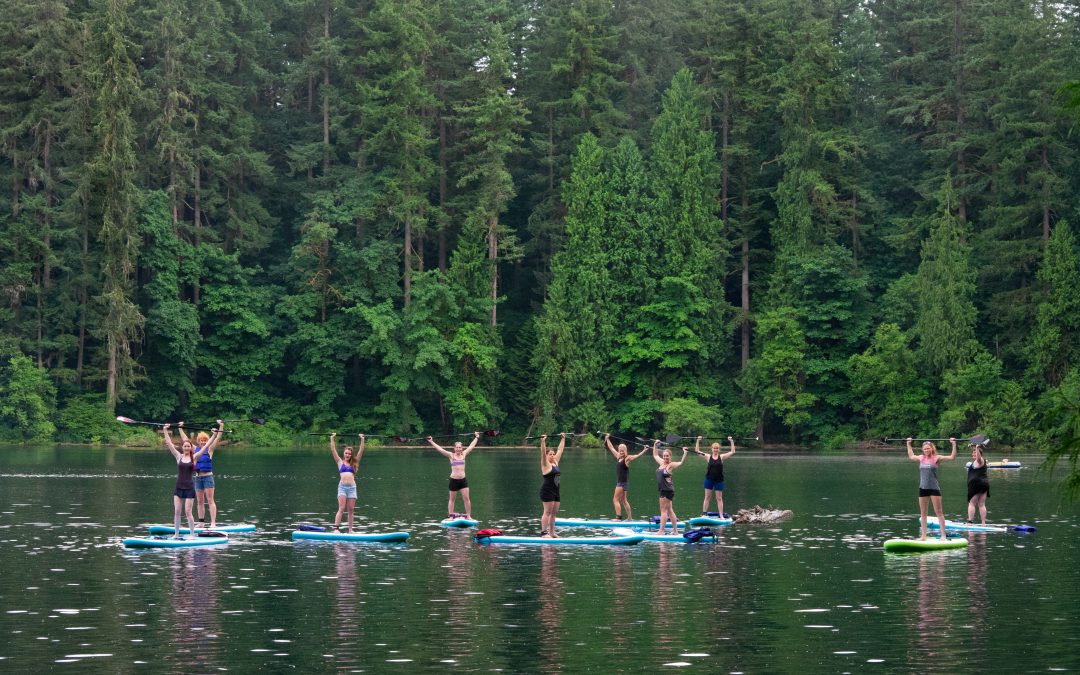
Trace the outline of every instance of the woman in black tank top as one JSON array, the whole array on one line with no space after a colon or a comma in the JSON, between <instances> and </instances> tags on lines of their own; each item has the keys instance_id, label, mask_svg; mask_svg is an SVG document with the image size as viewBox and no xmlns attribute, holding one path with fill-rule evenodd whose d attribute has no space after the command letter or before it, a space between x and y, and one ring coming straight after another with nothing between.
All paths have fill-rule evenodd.
<instances>
[{"instance_id":1,"label":"woman in black tank top","mask_svg":"<svg viewBox=\"0 0 1080 675\"><path fill-rule=\"evenodd\" d=\"M734 454L736 450L733 438L728 436L730 451L720 454L720 444L715 442L711 444L710 453L700 451L700 442L704 437L698 436L695 442L694 452L708 458L707 470L704 483L704 499L702 509L702 516L707 515L710 501L715 495L718 517L723 518L724 510L723 497L724 483L725 479L724 474L723 462L727 460Z\"/></svg>"},{"instance_id":2,"label":"woman in black tank top","mask_svg":"<svg viewBox=\"0 0 1080 675\"><path fill-rule=\"evenodd\" d=\"M990 489L987 472L988 467L983 452L983 446L975 443L972 447L972 460L968 470L967 478L968 488L968 501L967 522L974 522L975 514L978 510L982 525L986 525L986 500L989 496Z\"/></svg>"},{"instance_id":3,"label":"woman in black tank top","mask_svg":"<svg viewBox=\"0 0 1080 675\"><path fill-rule=\"evenodd\" d=\"M674 487L672 481L672 471L682 465L685 460L688 448L683 447L681 459L677 462L671 461L671 451L666 448L661 456L659 449L660 441L656 440L653 447L653 457L659 466L656 473L658 489L660 494L659 499L660 517L658 533L663 534L668 521L672 523L673 534L678 532L678 521L673 509Z\"/></svg>"},{"instance_id":4,"label":"woman in black tank top","mask_svg":"<svg viewBox=\"0 0 1080 675\"><path fill-rule=\"evenodd\" d=\"M543 505L543 512L541 520L541 537L557 537L554 522L561 502L560 479L561 472L558 465L564 450L566 441L565 433L560 433L561 438L557 450L548 450L546 443L547 434L541 435L540 449L541 453L540 469L544 480L540 493L540 497Z\"/></svg>"},{"instance_id":5,"label":"woman in black tank top","mask_svg":"<svg viewBox=\"0 0 1080 675\"><path fill-rule=\"evenodd\" d=\"M631 461L638 458L647 451L647 446L635 455L629 455L627 447L624 443L620 443L617 449L612 445L609 432L604 434L605 445L617 460L616 473L616 485L613 497L613 501L616 520L623 520L622 508L625 508L626 520L632 520L631 508L627 499L629 465Z\"/></svg>"},{"instance_id":6,"label":"woman in black tank top","mask_svg":"<svg viewBox=\"0 0 1080 675\"><path fill-rule=\"evenodd\" d=\"M192 537L196 534L193 515L193 505L196 495L194 483L194 472L196 460L206 451L205 447L195 453L193 444L188 440L184 440L179 452L175 446L169 432L170 424L165 424L162 428L165 444L177 463L177 479L174 491L174 538L180 538L181 513L186 513L189 533Z\"/></svg>"}]
</instances>

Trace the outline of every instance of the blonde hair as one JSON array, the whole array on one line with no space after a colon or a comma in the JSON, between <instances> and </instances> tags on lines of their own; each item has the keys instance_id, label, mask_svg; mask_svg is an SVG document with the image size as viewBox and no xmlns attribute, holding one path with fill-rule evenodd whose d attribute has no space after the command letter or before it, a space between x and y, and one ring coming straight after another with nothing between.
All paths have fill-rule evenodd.
<instances>
[{"instance_id":1,"label":"blonde hair","mask_svg":"<svg viewBox=\"0 0 1080 675\"><path fill-rule=\"evenodd\" d=\"M196 442L200 448L210 441L210 436L204 431L200 431L196 436Z\"/></svg>"},{"instance_id":2,"label":"blonde hair","mask_svg":"<svg viewBox=\"0 0 1080 675\"><path fill-rule=\"evenodd\" d=\"M922 447L930 446L931 452L931 456L935 456L938 454L936 446L933 442L927 441L922 444Z\"/></svg>"}]
</instances>

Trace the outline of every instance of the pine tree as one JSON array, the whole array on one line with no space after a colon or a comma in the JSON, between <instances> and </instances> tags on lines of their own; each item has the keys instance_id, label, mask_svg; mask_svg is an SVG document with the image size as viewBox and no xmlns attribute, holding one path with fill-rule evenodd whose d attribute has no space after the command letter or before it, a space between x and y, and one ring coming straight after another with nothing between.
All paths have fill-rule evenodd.
<instances>
[{"instance_id":1,"label":"pine tree","mask_svg":"<svg viewBox=\"0 0 1080 675\"><path fill-rule=\"evenodd\" d=\"M1054 227L1037 276L1041 286L1040 301L1037 306L1035 324L1026 343L1030 374L1041 385L1058 386L1069 372L1080 362L1080 255L1068 222L1059 221Z\"/></svg>"}]
</instances>

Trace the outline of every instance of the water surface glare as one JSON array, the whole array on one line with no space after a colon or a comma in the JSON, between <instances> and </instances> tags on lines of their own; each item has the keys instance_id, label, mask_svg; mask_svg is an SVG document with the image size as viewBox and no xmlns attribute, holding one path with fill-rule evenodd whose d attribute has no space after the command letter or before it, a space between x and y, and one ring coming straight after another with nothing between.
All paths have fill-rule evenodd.
<instances>
[{"instance_id":1,"label":"water surface glare","mask_svg":"<svg viewBox=\"0 0 1080 675\"><path fill-rule=\"evenodd\" d=\"M373 531L409 530L408 543L388 545L290 541L289 532L297 522L326 522L334 516L337 475L327 451L223 449L215 456L219 523L254 522L258 532L234 534L226 546L181 550L125 550L121 538L145 534L144 524L171 522L174 468L166 452L151 450L0 447L0 671L22 672L83 667L97 671L130 672L142 664L168 672L279 670L393 672L647 672L683 668L713 672L1037 672L1080 669L1080 508L1061 504L1050 477L1034 470L1038 457L1020 457L1030 469L991 472L990 520L1036 525L1036 533L969 533L969 548L916 555L885 555L880 546L888 537L917 535L917 470L899 450L894 456L769 455L742 451L727 463L726 511L758 504L793 509L795 517L782 524L723 528L717 544L646 543L628 547L478 546L468 532L438 527L446 506L447 460L428 450L371 450L361 461L357 529ZM485 526L530 536L538 530L540 480L536 452L481 448L468 458L473 514ZM611 517L614 462L605 451L568 449L562 461L563 517ZM676 512L686 518L700 513L704 460L689 459L675 474ZM653 465L644 458L631 466L629 497L637 518L657 512ZM963 521L966 489L962 463L941 469L946 516Z\"/></svg>"}]
</instances>

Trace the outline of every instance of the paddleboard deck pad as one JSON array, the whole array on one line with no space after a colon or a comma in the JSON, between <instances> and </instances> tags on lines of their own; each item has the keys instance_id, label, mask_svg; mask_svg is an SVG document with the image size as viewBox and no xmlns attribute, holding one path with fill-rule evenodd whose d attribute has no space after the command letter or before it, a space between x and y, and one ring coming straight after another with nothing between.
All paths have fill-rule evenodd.
<instances>
[{"instance_id":1,"label":"paddleboard deck pad","mask_svg":"<svg viewBox=\"0 0 1080 675\"><path fill-rule=\"evenodd\" d=\"M460 517L444 519L439 522L439 525L448 528L469 528L479 526L479 521L461 516L463 517Z\"/></svg>"},{"instance_id":2,"label":"paddleboard deck pad","mask_svg":"<svg viewBox=\"0 0 1080 675\"><path fill-rule=\"evenodd\" d=\"M925 540L915 539L891 539L884 542L884 550L888 552L921 552L965 548L968 544L968 540L961 538L951 538L943 540L939 537L933 537Z\"/></svg>"},{"instance_id":3,"label":"paddleboard deck pad","mask_svg":"<svg viewBox=\"0 0 1080 675\"><path fill-rule=\"evenodd\" d=\"M632 536L636 534L643 537L643 541L656 542L683 543L715 543L718 537L715 534L703 536L696 542L692 542L681 534L666 534L662 535L657 533L639 533L629 528L615 528L611 531L613 536Z\"/></svg>"},{"instance_id":4,"label":"paddleboard deck pad","mask_svg":"<svg viewBox=\"0 0 1080 675\"><path fill-rule=\"evenodd\" d=\"M291 534L292 540L312 540L358 542L380 542L385 543L404 542L410 537L409 533L404 531L379 533L344 533L328 531L321 532L317 531L294 530Z\"/></svg>"}]
</instances>

